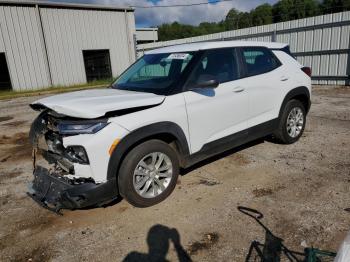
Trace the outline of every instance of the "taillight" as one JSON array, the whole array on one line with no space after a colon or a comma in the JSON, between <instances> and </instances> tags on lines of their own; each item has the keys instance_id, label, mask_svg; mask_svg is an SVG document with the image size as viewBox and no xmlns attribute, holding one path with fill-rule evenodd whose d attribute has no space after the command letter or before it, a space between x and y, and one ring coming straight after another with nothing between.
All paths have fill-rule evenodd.
<instances>
[{"instance_id":1,"label":"taillight","mask_svg":"<svg viewBox=\"0 0 350 262\"><path fill-rule=\"evenodd\" d=\"M310 77L311 77L312 71L310 67L302 67L301 69L304 73Z\"/></svg>"}]
</instances>

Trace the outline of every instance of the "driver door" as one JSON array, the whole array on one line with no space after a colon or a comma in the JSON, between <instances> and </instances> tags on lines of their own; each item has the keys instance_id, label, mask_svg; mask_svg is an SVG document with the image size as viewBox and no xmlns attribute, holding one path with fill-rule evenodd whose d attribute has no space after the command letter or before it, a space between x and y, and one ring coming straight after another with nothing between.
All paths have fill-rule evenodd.
<instances>
[{"instance_id":1,"label":"driver door","mask_svg":"<svg viewBox=\"0 0 350 262\"><path fill-rule=\"evenodd\" d=\"M200 61L194 69L186 85L187 91L183 93L187 109L191 149L191 154L201 150L204 145L214 144L222 139L234 134L247 128L248 106L248 98L242 84L243 80L239 80L240 70L235 48L223 48L219 49L207 50L203 55ZM210 80L210 78L216 80L220 83L217 88L195 88L203 79Z\"/></svg>"}]
</instances>

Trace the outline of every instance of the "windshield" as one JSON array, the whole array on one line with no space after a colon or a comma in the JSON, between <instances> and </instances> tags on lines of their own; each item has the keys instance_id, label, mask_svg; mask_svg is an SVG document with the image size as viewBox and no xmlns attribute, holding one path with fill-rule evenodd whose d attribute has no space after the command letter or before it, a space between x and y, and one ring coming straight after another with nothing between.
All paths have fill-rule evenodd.
<instances>
[{"instance_id":1,"label":"windshield","mask_svg":"<svg viewBox=\"0 0 350 262\"><path fill-rule=\"evenodd\" d=\"M120 76L112 86L112 88L124 90L155 93L156 94L166 95L171 87L178 82L179 79L186 67L193 57L193 52L188 52L184 53L171 53L153 54L145 55L136 62Z\"/></svg>"}]
</instances>

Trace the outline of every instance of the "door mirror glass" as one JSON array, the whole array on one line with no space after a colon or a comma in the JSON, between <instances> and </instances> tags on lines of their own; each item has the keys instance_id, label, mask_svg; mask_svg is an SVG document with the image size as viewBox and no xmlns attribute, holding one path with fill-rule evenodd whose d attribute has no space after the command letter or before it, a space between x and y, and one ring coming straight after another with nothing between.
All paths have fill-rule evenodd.
<instances>
[{"instance_id":1,"label":"door mirror glass","mask_svg":"<svg viewBox=\"0 0 350 262\"><path fill-rule=\"evenodd\" d=\"M206 80L198 83L195 87L196 88L217 88L219 84L219 83L216 79L212 79L210 80Z\"/></svg>"},{"instance_id":2,"label":"door mirror glass","mask_svg":"<svg viewBox=\"0 0 350 262\"><path fill-rule=\"evenodd\" d=\"M205 74L201 74L203 75L200 75L194 86L194 88L214 88L218 87L219 83L219 82L215 76Z\"/></svg>"}]
</instances>

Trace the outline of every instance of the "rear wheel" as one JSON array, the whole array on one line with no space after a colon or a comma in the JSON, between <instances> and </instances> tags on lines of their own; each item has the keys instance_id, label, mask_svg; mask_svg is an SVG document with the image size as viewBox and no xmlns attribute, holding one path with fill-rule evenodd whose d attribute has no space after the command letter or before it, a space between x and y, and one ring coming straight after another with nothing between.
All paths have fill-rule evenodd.
<instances>
[{"instance_id":1,"label":"rear wheel","mask_svg":"<svg viewBox=\"0 0 350 262\"><path fill-rule=\"evenodd\" d=\"M162 201L169 196L175 187L179 171L179 167L177 153L165 142L158 140L150 140L139 145L130 151L123 161L119 172L118 181L120 194L131 204L137 207L146 207L154 205Z\"/></svg>"},{"instance_id":2,"label":"rear wheel","mask_svg":"<svg viewBox=\"0 0 350 262\"><path fill-rule=\"evenodd\" d=\"M287 102L287 103L282 114L278 128L274 133L275 138L280 142L286 144L290 144L296 142L302 135L305 128L306 120L306 112L304 107L302 103L298 100L291 100Z\"/></svg>"}]
</instances>

